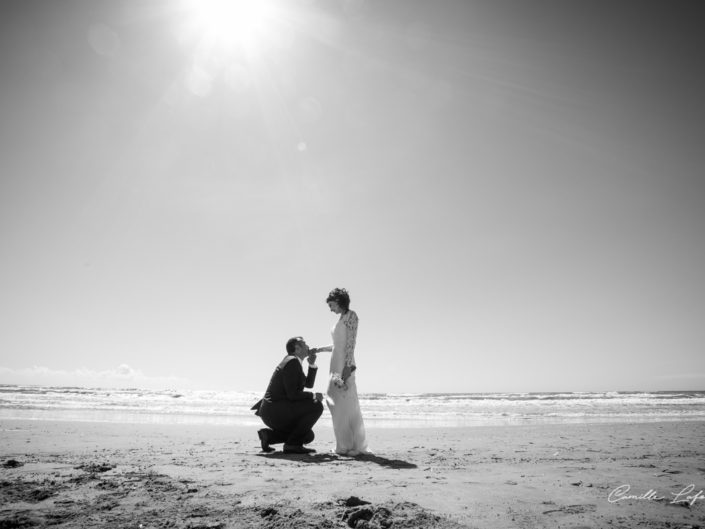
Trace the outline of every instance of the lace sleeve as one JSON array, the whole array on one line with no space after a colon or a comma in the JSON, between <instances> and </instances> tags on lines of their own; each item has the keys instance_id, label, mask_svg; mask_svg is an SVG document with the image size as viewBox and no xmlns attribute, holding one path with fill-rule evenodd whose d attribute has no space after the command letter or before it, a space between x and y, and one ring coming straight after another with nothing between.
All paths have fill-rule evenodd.
<instances>
[{"instance_id":1,"label":"lace sleeve","mask_svg":"<svg viewBox=\"0 0 705 529\"><path fill-rule=\"evenodd\" d=\"M345 354L344 359L346 367L355 365L354 354L358 324L358 315L353 311L349 311L349 312L344 319L344 323L346 330Z\"/></svg>"}]
</instances>

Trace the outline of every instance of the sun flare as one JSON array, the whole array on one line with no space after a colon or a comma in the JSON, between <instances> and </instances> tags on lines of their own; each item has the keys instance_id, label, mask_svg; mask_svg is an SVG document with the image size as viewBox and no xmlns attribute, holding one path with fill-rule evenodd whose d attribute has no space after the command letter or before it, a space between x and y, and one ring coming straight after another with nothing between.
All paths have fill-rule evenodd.
<instances>
[{"instance_id":1,"label":"sun flare","mask_svg":"<svg viewBox=\"0 0 705 529\"><path fill-rule=\"evenodd\" d=\"M235 46L246 49L255 48L262 40L272 19L272 4L266 0L187 0L188 9L193 22L206 39L223 47L231 48Z\"/></svg>"}]
</instances>

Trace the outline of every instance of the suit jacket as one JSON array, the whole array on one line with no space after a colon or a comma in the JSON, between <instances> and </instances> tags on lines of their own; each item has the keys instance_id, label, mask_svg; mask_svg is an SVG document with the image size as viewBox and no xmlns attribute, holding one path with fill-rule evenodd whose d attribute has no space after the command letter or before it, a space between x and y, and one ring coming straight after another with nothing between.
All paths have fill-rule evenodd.
<instances>
[{"instance_id":1,"label":"suit jacket","mask_svg":"<svg viewBox=\"0 0 705 529\"><path fill-rule=\"evenodd\" d=\"M309 367L307 375L304 375L303 369L301 364L296 357L292 355L288 355L280 363L275 370L271 378L263 399L258 402L252 409L256 411L256 415L259 415L259 409L264 399L268 402L289 401L313 400L313 393L309 391L304 391L304 388L312 388L315 382L317 371L317 367Z\"/></svg>"}]
</instances>

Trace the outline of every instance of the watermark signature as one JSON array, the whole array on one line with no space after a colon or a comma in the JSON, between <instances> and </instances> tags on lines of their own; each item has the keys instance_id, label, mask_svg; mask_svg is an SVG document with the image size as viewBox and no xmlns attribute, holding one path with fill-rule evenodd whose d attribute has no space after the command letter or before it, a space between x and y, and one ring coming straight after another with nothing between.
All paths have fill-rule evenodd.
<instances>
[{"instance_id":1,"label":"watermark signature","mask_svg":"<svg viewBox=\"0 0 705 529\"><path fill-rule=\"evenodd\" d=\"M705 500L705 491L701 489L695 493L695 485L691 484L685 487L680 491L675 493L671 491L670 497L662 496L655 490L651 489L641 494L630 493L632 487L628 484L624 484L611 491L608 497L609 503L616 503L628 500L653 501L669 501L670 504L676 504L687 503L690 507L700 500Z\"/></svg>"}]
</instances>

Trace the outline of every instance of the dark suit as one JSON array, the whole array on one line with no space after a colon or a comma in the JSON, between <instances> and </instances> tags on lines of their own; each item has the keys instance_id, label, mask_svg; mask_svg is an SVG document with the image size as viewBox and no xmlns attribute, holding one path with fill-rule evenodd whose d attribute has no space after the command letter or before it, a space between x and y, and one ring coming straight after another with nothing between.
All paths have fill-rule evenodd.
<instances>
[{"instance_id":1,"label":"dark suit","mask_svg":"<svg viewBox=\"0 0 705 529\"><path fill-rule=\"evenodd\" d=\"M270 444L283 443L290 445L301 445L310 443L315 438L312 429L323 412L323 404L314 399L314 393L303 389L313 387L318 368L309 367L307 376L305 375L300 361L294 356L289 355L284 358L274 371L264 397L259 404L258 414L264 422L272 431L269 435Z\"/></svg>"}]
</instances>

